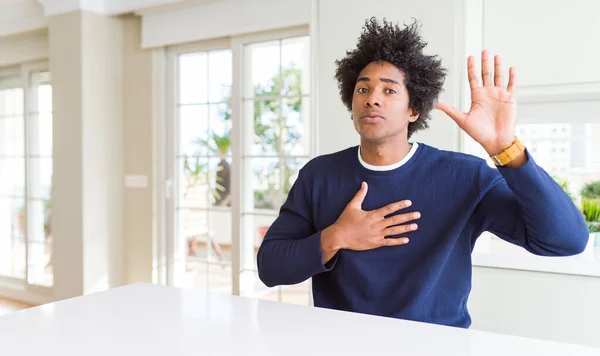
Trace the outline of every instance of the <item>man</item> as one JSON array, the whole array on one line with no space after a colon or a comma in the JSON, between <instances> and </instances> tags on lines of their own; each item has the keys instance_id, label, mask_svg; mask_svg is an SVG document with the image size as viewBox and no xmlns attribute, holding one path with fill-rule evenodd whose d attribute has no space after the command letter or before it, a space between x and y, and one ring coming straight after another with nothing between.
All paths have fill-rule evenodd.
<instances>
[{"instance_id":1,"label":"man","mask_svg":"<svg viewBox=\"0 0 600 356\"><path fill-rule=\"evenodd\" d=\"M423 54L424 43L415 24L402 28L385 21L381 24L371 18L365 26L356 48L339 61L336 73L342 100L351 112L355 128L360 135L360 145L313 159L303 167L278 216L267 232L257 258L260 279L268 286L296 284L312 277L315 306L467 328L472 324L466 306L471 286L471 253L477 237L488 231L537 255L564 256L582 253L589 235L582 216L570 198L536 162L515 135L517 108L515 96L515 70L510 67L508 83L505 87L500 56L491 59L487 50L483 52L479 77L473 56L468 58L468 76L473 104L467 114L448 105L435 103L442 88L446 72L437 57ZM442 110L493 157L497 169L488 166L484 160L462 153L442 151L425 144L408 141L413 133L425 128L434 107Z\"/></svg>"}]
</instances>

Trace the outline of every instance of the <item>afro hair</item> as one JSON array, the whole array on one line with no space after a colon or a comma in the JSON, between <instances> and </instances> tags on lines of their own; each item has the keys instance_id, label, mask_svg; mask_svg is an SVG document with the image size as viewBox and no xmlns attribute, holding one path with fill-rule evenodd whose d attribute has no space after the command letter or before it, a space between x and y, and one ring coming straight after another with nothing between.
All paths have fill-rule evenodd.
<instances>
[{"instance_id":1,"label":"afro hair","mask_svg":"<svg viewBox=\"0 0 600 356\"><path fill-rule=\"evenodd\" d=\"M406 25L402 28L389 22L384 19L382 25L373 17L366 21L362 33L354 50L346 52L346 57L336 61L337 68L335 74L343 104L351 111L354 90L359 73L371 62L385 61L391 63L402 71L405 77L404 83L409 95L409 105L420 117L408 125L408 138L415 132L427 128L431 110L435 107L437 99L442 90L447 71L442 65L440 59L436 56L426 55L421 51L428 44L421 39L417 21L410 25Z\"/></svg>"}]
</instances>

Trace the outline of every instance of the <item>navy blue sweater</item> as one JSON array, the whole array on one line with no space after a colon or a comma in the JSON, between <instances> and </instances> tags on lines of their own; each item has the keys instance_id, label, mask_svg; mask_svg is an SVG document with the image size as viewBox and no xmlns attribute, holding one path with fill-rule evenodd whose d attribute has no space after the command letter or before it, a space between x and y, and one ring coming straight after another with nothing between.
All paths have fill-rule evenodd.
<instances>
[{"instance_id":1,"label":"navy blue sweater","mask_svg":"<svg viewBox=\"0 0 600 356\"><path fill-rule=\"evenodd\" d=\"M480 158L461 153L445 151L420 143L411 158L398 168L382 171L367 169L358 158L358 146L314 158L303 167L276 219L267 232L259 250L257 260L260 279L268 286L297 284L312 277L314 306L468 328L472 322L466 306L471 286L472 267L471 254L476 240L484 231L488 231L537 255L562 256L582 253L587 243L589 234L582 215L569 197L542 168L537 165L529 153L527 163L521 168L490 167ZM404 234L411 239L406 245L363 251L341 250L325 266L322 262L320 232L333 224L359 189L362 181L368 182L368 192L363 204L363 210L373 210L396 201L411 199L412 206L396 213L419 211L422 217L417 222L420 229Z\"/></svg>"}]
</instances>

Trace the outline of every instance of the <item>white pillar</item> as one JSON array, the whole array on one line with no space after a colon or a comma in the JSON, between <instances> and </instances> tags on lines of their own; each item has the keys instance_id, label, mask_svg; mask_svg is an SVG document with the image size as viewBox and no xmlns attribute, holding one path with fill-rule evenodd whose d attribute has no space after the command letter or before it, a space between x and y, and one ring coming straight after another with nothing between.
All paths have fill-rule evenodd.
<instances>
[{"instance_id":1,"label":"white pillar","mask_svg":"<svg viewBox=\"0 0 600 356\"><path fill-rule=\"evenodd\" d=\"M123 33L122 20L98 15L93 13L76 11L52 16L48 19L50 46L50 69L52 74L54 118L54 184L52 198L53 202L54 268L54 299L61 299L96 291L123 284L125 280L124 264L123 219L123 101L122 97Z\"/></svg>"}]
</instances>

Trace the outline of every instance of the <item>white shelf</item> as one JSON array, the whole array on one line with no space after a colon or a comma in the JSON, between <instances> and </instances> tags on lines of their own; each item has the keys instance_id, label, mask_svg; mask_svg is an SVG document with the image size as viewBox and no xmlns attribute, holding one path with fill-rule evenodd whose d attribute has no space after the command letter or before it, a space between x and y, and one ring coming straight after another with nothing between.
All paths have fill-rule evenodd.
<instances>
[{"instance_id":1,"label":"white shelf","mask_svg":"<svg viewBox=\"0 0 600 356\"><path fill-rule=\"evenodd\" d=\"M531 253L520 247L511 244L497 238L493 238L486 234L477 241L472 257L473 266L512 269L539 272L566 274L596 277L600 277L600 247L589 246L583 253L578 255L565 257L552 257L538 256Z\"/></svg>"}]
</instances>

